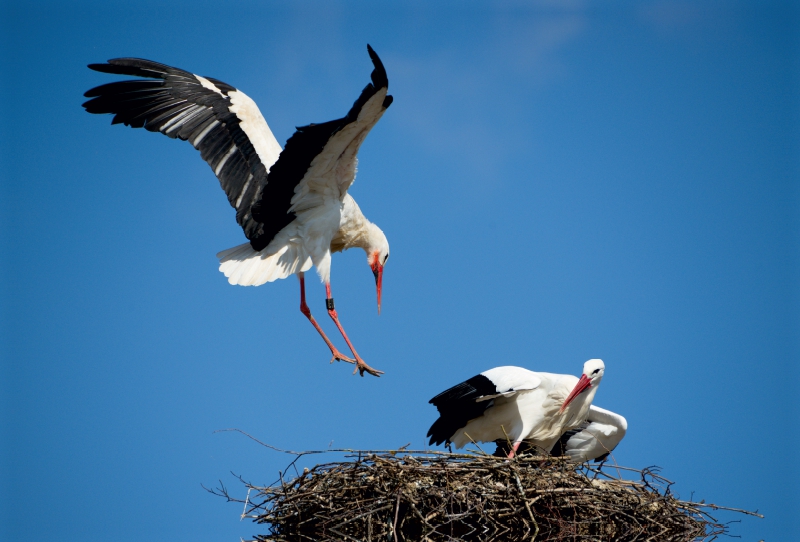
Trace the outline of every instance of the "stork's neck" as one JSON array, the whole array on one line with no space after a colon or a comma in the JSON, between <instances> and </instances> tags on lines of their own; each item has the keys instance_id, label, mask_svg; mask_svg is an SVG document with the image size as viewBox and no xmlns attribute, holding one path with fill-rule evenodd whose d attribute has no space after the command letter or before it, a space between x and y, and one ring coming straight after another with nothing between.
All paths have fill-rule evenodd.
<instances>
[{"instance_id":1,"label":"stork's neck","mask_svg":"<svg viewBox=\"0 0 800 542\"><path fill-rule=\"evenodd\" d=\"M331 243L331 252L337 252L357 247L367 251L374 247L381 237L385 238L380 229L366 218L353 198L348 193L342 201L342 211L339 229Z\"/></svg>"},{"instance_id":2,"label":"stork's neck","mask_svg":"<svg viewBox=\"0 0 800 542\"><path fill-rule=\"evenodd\" d=\"M571 403L566 407L566 427L572 427L583 422L586 418L590 407L598 388L595 384L582 393Z\"/></svg>"}]
</instances>

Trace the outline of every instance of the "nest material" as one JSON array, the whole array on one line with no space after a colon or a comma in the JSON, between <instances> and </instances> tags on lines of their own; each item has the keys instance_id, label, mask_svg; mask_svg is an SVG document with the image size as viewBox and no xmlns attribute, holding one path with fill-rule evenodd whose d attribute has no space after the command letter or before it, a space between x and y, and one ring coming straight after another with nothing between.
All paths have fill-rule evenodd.
<instances>
[{"instance_id":1,"label":"nest material","mask_svg":"<svg viewBox=\"0 0 800 542\"><path fill-rule=\"evenodd\" d=\"M269 526L267 534L255 536L258 541L308 540L395 541L446 540L628 541L639 540L674 541L707 540L725 532L725 527L703 510L717 506L680 500L670 493L671 483L652 470L622 469L638 474L639 481L610 476L605 470L575 465L563 459L526 455L511 461L487 455L392 451L388 452L355 452L343 461L320 464L290 480L280 479L274 486L260 487L249 484L246 500L232 498L224 487L213 492L244 504L243 516ZM621 467L610 467L619 474Z\"/></svg>"}]
</instances>

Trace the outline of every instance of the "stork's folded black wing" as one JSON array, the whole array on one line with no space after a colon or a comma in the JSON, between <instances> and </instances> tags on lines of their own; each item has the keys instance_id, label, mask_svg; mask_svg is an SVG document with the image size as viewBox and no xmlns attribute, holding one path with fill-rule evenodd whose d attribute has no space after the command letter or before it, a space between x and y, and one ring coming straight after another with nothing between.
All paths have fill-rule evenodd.
<instances>
[{"instance_id":1,"label":"stork's folded black wing","mask_svg":"<svg viewBox=\"0 0 800 542\"><path fill-rule=\"evenodd\" d=\"M494 405L492 400L478 401L482 398L496 395L498 390L494 382L481 373L439 394L428 402L436 406L441 416L432 425L427 434L430 439L429 444L436 445L448 442L457 430L465 426L469 421L482 415L486 409Z\"/></svg>"}]
</instances>

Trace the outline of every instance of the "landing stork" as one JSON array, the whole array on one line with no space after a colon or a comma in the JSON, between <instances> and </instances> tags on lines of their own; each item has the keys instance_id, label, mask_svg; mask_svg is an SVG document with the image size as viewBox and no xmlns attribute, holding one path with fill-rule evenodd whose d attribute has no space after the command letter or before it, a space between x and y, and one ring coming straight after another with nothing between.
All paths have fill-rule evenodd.
<instances>
[{"instance_id":1,"label":"landing stork","mask_svg":"<svg viewBox=\"0 0 800 542\"><path fill-rule=\"evenodd\" d=\"M581 377L530 371L521 367L505 366L488 370L439 394L429 402L438 408L440 416L429 429L430 444L453 443L458 449L471 442L509 441L513 444L508 457L513 458L523 440L549 451L565 432L581 424L585 419L604 372L604 363L599 359L591 359L585 363Z\"/></svg>"},{"instance_id":2,"label":"landing stork","mask_svg":"<svg viewBox=\"0 0 800 542\"><path fill-rule=\"evenodd\" d=\"M282 150L255 103L241 91L221 81L148 60L132 58L111 59L105 64L92 64L88 67L99 72L142 77L147 79L112 82L89 90L84 97L93 98L82 105L90 113L115 115L111 124L122 123L190 142L213 169L249 242L218 253L221 270L233 285L255 286L297 274L300 282L300 309L319 333L332 353L332 359L355 363L357 371L378 376L383 373L370 367L357 353L338 318L330 286L331 254L356 247L364 250L376 283L378 310L380 314L383 269L389 256L389 243L381 229L365 217L348 191L355 178L358 151L366 136L392 102L385 67L370 45L366 46L374 67L370 81L345 117L328 122L299 127ZM313 317L305 299L304 273L314 265L326 289L326 309L354 356L350 358L336 348Z\"/></svg>"}]
</instances>

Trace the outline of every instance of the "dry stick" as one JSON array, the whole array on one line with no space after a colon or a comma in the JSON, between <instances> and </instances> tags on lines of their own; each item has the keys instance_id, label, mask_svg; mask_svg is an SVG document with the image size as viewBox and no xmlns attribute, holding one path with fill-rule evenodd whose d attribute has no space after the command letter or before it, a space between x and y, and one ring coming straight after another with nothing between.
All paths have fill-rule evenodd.
<instances>
[{"instance_id":1,"label":"dry stick","mask_svg":"<svg viewBox=\"0 0 800 542\"><path fill-rule=\"evenodd\" d=\"M247 506L249 499L250 494L252 487L248 487L248 489L247 494L242 513L240 519L240 521L242 521L246 515Z\"/></svg>"},{"instance_id":2,"label":"dry stick","mask_svg":"<svg viewBox=\"0 0 800 542\"><path fill-rule=\"evenodd\" d=\"M480 451L481 453L485 455L490 455L486 453L468 433L464 432L464 434L468 437L472 444L476 446Z\"/></svg>"},{"instance_id":3,"label":"dry stick","mask_svg":"<svg viewBox=\"0 0 800 542\"><path fill-rule=\"evenodd\" d=\"M763 519L765 516L757 512L753 512L741 509L720 506L712 504L698 503L694 503L693 502L694 506L710 508L714 510L720 510L736 512L741 513L752 516L758 517ZM683 501L677 501L682 503Z\"/></svg>"},{"instance_id":4,"label":"dry stick","mask_svg":"<svg viewBox=\"0 0 800 542\"><path fill-rule=\"evenodd\" d=\"M213 431L212 434L224 432L237 432L247 437L263 446L278 452L294 455L313 455L331 453L338 453L361 454L374 454L378 453L385 454L412 454L422 454L436 456L442 456L466 459L472 459L480 455L476 453L454 453L442 451L430 450L409 450L405 449L393 450L374 449L362 450L344 448L340 449L314 450L298 451L286 450L267 444L257 438L242 430L237 428L226 428ZM634 471L636 469L628 469Z\"/></svg>"},{"instance_id":5,"label":"dry stick","mask_svg":"<svg viewBox=\"0 0 800 542\"><path fill-rule=\"evenodd\" d=\"M361 542L360 540L350 536L334 528L330 528L330 531L347 539L356 542Z\"/></svg>"},{"instance_id":6,"label":"dry stick","mask_svg":"<svg viewBox=\"0 0 800 542\"><path fill-rule=\"evenodd\" d=\"M525 492L515 468L512 463L510 463L511 467L510 467L515 479L517 487L519 491L529 515L534 525L534 532L531 538L531 542L535 541L536 537L539 532L539 527L538 523L535 518L528 502L525 495Z\"/></svg>"},{"instance_id":7,"label":"dry stick","mask_svg":"<svg viewBox=\"0 0 800 542\"><path fill-rule=\"evenodd\" d=\"M505 436L507 444L508 444L509 448L509 450L512 450L513 449L511 440L506 431L504 425L501 424L501 428ZM516 458L516 453L515 456Z\"/></svg>"},{"instance_id":8,"label":"dry stick","mask_svg":"<svg viewBox=\"0 0 800 542\"><path fill-rule=\"evenodd\" d=\"M371 516L379 512L381 512L392 509L392 505L386 505L386 506L368 511L358 515L343 522L336 525L337 528L343 527L345 525L363 517Z\"/></svg>"},{"instance_id":9,"label":"dry stick","mask_svg":"<svg viewBox=\"0 0 800 542\"><path fill-rule=\"evenodd\" d=\"M396 530L399 512L399 508L401 493L402 492L398 490L397 494L397 498L395 508L395 512L393 524L392 529L393 538L395 542L397 542L397 535Z\"/></svg>"}]
</instances>

